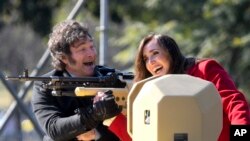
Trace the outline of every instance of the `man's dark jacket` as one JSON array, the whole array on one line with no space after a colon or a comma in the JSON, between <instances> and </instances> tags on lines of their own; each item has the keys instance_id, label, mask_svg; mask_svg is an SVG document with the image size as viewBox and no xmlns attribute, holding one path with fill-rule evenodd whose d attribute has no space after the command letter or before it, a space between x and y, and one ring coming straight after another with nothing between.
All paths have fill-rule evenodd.
<instances>
[{"instance_id":1,"label":"man's dark jacket","mask_svg":"<svg viewBox=\"0 0 250 141\"><path fill-rule=\"evenodd\" d=\"M43 141L72 141L76 140L76 136L82 133L89 131L81 121L80 119L80 115L75 113L76 108L83 108L92 105L92 97L81 97L59 96L52 96L51 91L42 87L42 81L36 81L33 88L32 103L33 111L40 125L45 133ZM104 125L100 121L100 124L96 127L97 131L101 134L101 138L97 141L119 141L119 139ZM70 74L66 71L51 70L52 71L42 76L44 77L59 76L70 77ZM103 74L96 69L95 76L99 76Z\"/></svg>"}]
</instances>

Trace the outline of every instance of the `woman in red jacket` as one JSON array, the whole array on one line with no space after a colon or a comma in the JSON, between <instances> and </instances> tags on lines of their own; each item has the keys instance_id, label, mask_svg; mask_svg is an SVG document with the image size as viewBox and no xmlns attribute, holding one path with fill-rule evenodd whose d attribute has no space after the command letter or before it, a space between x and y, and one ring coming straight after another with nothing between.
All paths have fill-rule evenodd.
<instances>
[{"instance_id":1,"label":"woman in red jacket","mask_svg":"<svg viewBox=\"0 0 250 141\"><path fill-rule=\"evenodd\" d=\"M151 76L159 76L167 74L187 74L204 79L213 83L217 89L222 99L223 107L223 128L219 137L218 136L218 141L229 141L230 135L230 125L250 125L250 114L248 104L244 96L236 87L233 81L223 67L214 60L210 59L206 59L188 58L183 56L178 46L174 40L170 37L166 35L161 35L151 34L143 38L139 46L138 54L137 54L135 62L135 82L142 80Z\"/></svg>"}]
</instances>

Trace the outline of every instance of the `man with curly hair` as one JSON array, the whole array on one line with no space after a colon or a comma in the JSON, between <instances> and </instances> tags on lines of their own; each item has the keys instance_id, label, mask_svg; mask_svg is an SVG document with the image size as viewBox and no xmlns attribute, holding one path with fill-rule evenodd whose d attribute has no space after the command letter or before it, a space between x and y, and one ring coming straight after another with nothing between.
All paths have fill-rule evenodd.
<instances>
[{"instance_id":1,"label":"man with curly hair","mask_svg":"<svg viewBox=\"0 0 250 141\"><path fill-rule=\"evenodd\" d=\"M120 131L126 131L126 121L114 99L112 92L106 93L100 92L94 97L75 97L59 96L61 97L52 96L51 91L42 87L42 82L34 82L32 101L33 110L38 121L45 133L44 140L49 141L53 140L56 141L73 141L77 140L88 141L92 140L103 141L115 141L122 140L127 141L131 140L127 133L127 132L120 133L119 131L112 131L113 129L102 124L104 120L117 116L116 120L109 126L117 126L113 124L114 123L120 124L118 126L124 129ZM105 66L99 66L95 65L97 53L93 41L93 39L89 33L87 28L81 25L80 23L73 20L67 20L58 24L54 27L49 39L48 45L52 58L52 64L55 69L42 76L51 77L49 76L72 77L89 77L93 76L98 77L106 74L100 71Z\"/></svg>"}]
</instances>

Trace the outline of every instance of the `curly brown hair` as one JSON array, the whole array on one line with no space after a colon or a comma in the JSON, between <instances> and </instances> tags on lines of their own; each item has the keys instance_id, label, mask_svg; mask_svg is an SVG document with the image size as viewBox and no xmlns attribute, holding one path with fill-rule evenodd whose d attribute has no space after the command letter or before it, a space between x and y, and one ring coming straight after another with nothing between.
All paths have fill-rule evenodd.
<instances>
[{"instance_id":1,"label":"curly brown hair","mask_svg":"<svg viewBox=\"0 0 250 141\"><path fill-rule=\"evenodd\" d=\"M78 22L73 20L66 20L62 22L61 22L54 26L51 34L50 35L48 43L48 47L50 51L50 53L52 57L52 66L56 69L61 70L65 69L65 64L61 61L63 57L71 55L70 48L76 41L82 40L84 41L88 39L88 38L92 38L90 34L89 33L88 28L84 26Z\"/></svg>"}]
</instances>

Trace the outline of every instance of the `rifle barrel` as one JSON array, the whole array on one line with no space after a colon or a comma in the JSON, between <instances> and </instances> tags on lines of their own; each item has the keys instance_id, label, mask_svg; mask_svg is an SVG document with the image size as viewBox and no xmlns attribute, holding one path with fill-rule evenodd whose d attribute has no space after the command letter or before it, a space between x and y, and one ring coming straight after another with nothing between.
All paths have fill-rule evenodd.
<instances>
[{"instance_id":1,"label":"rifle barrel","mask_svg":"<svg viewBox=\"0 0 250 141\"><path fill-rule=\"evenodd\" d=\"M29 77L17 76L19 77L11 76L6 76L5 79L7 80L11 80L26 81L47 81L45 80L49 81L52 79L48 77Z\"/></svg>"},{"instance_id":2,"label":"rifle barrel","mask_svg":"<svg viewBox=\"0 0 250 141\"><path fill-rule=\"evenodd\" d=\"M110 81L112 80L112 76L108 77L110 76L96 77L60 77L56 76L46 77L35 77L19 76L6 76L5 78L6 80L10 80L27 81L56 81L73 82L105 82Z\"/></svg>"}]
</instances>

